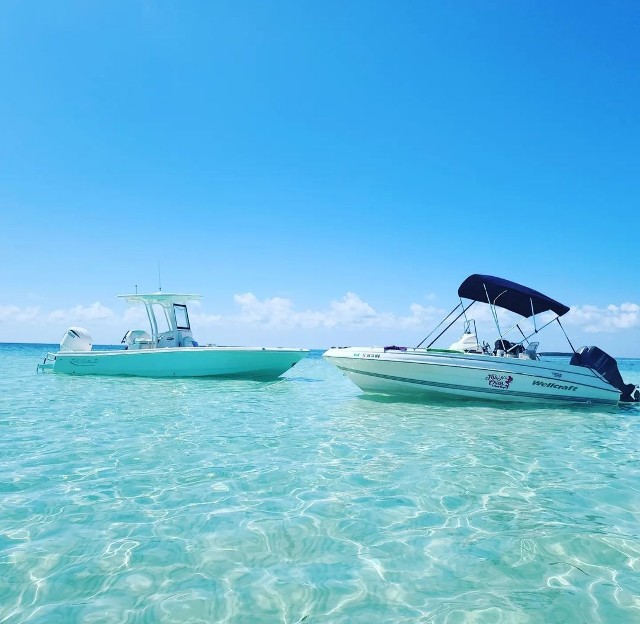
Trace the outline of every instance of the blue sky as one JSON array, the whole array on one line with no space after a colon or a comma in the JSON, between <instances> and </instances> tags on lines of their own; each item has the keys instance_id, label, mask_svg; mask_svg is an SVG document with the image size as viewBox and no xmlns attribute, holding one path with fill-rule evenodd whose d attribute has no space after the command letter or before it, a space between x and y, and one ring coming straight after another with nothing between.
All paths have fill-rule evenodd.
<instances>
[{"instance_id":1,"label":"blue sky","mask_svg":"<svg viewBox=\"0 0 640 624\"><path fill-rule=\"evenodd\" d=\"M68 324L87 326L97 342L116 342L136 316L114 297L121 292L157 290L159 261L164 291L201 292L204 302L192 315L195 335L202 341L323 347L335 344L418 343L441 310L453 308L458 284L471 272L494 274L529 285L573 307L565 322L577 344L596 344L615 355L640 356L640 290L638 283L640 171L640 49L636 43L640 6L634 2L250 2L24 2L8 0L0 4L0 223L3 233L0 249L0 341L57 341ZM564 348L553 335L541 348Z\"/></svg>"}]
</instances>

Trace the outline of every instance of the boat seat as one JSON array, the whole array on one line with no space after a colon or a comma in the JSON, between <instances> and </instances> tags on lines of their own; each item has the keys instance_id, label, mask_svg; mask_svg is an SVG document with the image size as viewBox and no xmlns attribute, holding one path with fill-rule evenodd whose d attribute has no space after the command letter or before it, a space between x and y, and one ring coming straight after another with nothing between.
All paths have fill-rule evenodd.
<instances>
[{"instance_id":1,"label":"boat seat","mask_svg":"<svg viewBox=\"0 0 640 624\"><path fill-rule=\"evenodd\" d=\"M482 353L482 347L479 345L476 334L471 332L465 332L458 341L449 346L449 350L471 353Z\"/></svg>"},{"instance_id":2,"label":"boat seat","mask_svg":"<svg viewBox=\"0 0 640 624\"><path fill-rule=\"evenodd\" d=\"M539 343L537 342L530 342L525 349L519 356L522 359L526 359L535 360L539 359L537 354L537 350Z\"/></svg>"},{"instance_id":3,"label":"boat seat","mask_svg":"<svg viewBox=\"0 0 640 624\"><path fill-rule=\"evenodd\" d=\"M125 349L139 349L150 348L153 342L151 337L145 330L130 330L125 336L122 341L125 345Z\"/></svg>"},{"instance_id":4,"label":"boat seat","mask_svg":"<svg viewBox=\"0 0 640 624\"><path fill-rule=\"evenodd\" d=\"M496 340L493 354L498 355L510 357L518 357L523 351L524 353L524 348L521 344L512 342L505 339Z\"/></svg>"}]
</instances>

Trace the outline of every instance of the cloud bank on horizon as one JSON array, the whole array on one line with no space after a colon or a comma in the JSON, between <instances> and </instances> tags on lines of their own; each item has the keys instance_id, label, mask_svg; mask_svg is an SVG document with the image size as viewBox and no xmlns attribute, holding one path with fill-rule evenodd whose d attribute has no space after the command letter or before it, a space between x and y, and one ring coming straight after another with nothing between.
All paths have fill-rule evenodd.
<instances>
[{"instance_id":1,"label":"cloud bank on horizon","mask_svg":"<svg viewBox=\"0 0 640 624\"><path fill-rule=\"evenodd\" d=\"M332 330L351 330L360 334L363 329L392 330L406 334L408 330L427 331L449 311L437 306L411 303L404 314L378 310L354 292L347 292L342 298L330 301L325 308L299 310L291 299L277 296L261 299L251 292L234 294L235 311L228 314L208 313L200 302L191 303L191 318L194 332L201 336L209 330L233 329L278 330L285 333L289 330L300 330L313 343L313 331L321 329L331 335ZM143 306L131 306L119 312L97 301L90 304L79 304L66 309L47 310L38 306L0 305L0 340L6 342L16 341L16 335L23 336L19 329L24 326L37 327L43 332L39 339L48 342L53 341L69 326L87 324L95 340L113 344L113 338L133 326L146 326L147 321ZM640 305L632 301L600 307L588 304L574 305L563 319L564 324L587 334L606 334L631 332L640 327ZM470 317L477 321L479 331L491 331L492 321L488 306L482 306L474 309ZM517 323L517 317L501 310L500 321L505 328Z\"/></svg>"}]
</instances>

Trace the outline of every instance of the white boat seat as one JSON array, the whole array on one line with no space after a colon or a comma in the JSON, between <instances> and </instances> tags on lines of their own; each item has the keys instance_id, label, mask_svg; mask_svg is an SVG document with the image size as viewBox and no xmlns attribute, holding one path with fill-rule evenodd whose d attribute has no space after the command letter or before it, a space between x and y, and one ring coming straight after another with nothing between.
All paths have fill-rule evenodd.
<instances>
[{"instance_id":1,"label":"white boat seat","mask_svg":"<svg viewBox=\"0 0 640 624\"><path fill-rule=\"evenodd\" d=\"M129 334L129 340L132 342L140 342L147 341L151 340L151 336L147 332L143 330L132 330Z\"/></svg>"},{"instance_id":2,"label":"white boat seat","mask_svg":"<svg viewBox=\"0 0 640 624\"><path fill-rule=\"evenodd\" d=\"M482 353L482 348L479 344L475 333L465 332L458 341L449 346L449 350L472 353Z\"/></svg>"},{"instance_id":3,"label":"white boat seat","mask_svg":"<svg viewBox=\"0 0 640 624\"><path fill-rule=\"evenodd\" d=\"M125 345L125 349L134 349L149 348L154 343L151 337L145 330L130 330L125 336L122 341Z\"/></svg>"},{"instance_id":4,"label":"white boat seat","mask_svg":"<svg viewBox=\"0 0 640 624\"><path fill-rule=\"evenodd\" d=\"M522 359L538 360L537 350L539 343L537 342L530 342L525 349L519 356Z\"/></svg>"}]
</instances>

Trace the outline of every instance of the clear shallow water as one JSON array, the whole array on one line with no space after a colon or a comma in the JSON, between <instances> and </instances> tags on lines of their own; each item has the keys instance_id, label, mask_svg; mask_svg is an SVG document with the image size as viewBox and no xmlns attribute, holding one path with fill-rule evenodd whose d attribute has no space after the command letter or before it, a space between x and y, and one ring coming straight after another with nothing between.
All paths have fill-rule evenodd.
<instances>
[{"instance_id":1,"label":"clear shallow water","mask_svg":"<svg viewBox=\"0 0 640 624\"><path fill-rule=\"evenodd\" d=\"M277 382L79 378L34 373L46 350L41 346L0 346L0 622L118 622L447 623L623 623L640 621L640 409L544 409L462 403L420 404L368 398L315 353ZM640 383L640 360L621 360L624 381Z\"/></svg>"}]
</instances>

